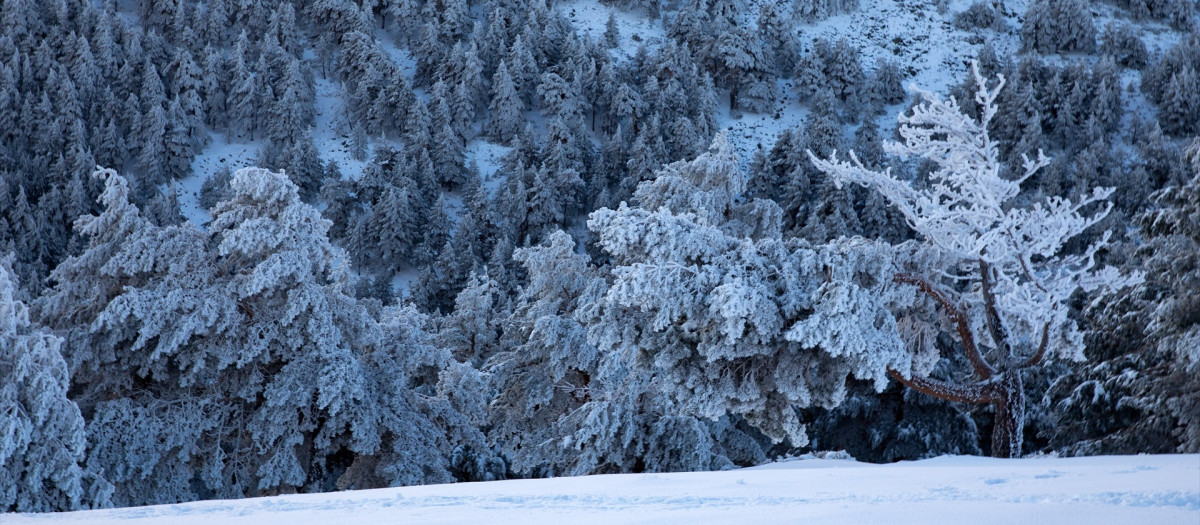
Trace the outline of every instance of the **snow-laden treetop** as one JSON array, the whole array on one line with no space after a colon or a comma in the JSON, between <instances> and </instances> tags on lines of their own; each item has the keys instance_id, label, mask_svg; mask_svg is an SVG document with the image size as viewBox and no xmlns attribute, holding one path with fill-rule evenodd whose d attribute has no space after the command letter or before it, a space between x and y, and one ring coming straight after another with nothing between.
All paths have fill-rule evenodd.
<instances>
[{"instance_id":1,"label":"snow-laden treetop","mask_svg":"<svg viewBox=\"0 0 1200 525\"><path fill-rule=\"evenodd\" d=\"M981 279L969 292L979 299L989 285L1001 317L1018 341L1030 346L1047 337L1052 338L1051 353L1063 357L1081 359L1082 342L1074 324L1067 319L1066 301L1076 291L1114 290L1140 282L1142 274L1121 275L1115 267L1097 265L1096 255L1107 246L1111 231L1106 233L1080 253L1060 254L1066 242L1100 221L1110 212L1112 188L1096 188L1076 201L1057 195L1030 202L1019 199L1022 184L1050 162L1040 151L1034 161L1023 155L1022 173L1015 179L1004 178L997 145L989 138L987 127L997 111L996 99L1005 82L1002 75L991 89L975 65L973 71L976 86L975 101L981 109L978 121L963 112L953 96L947 100L912 86L925 101L899 117L901 142L885 141L884 151L895 156L920 156L937 166L921 184L898 179L890 169L881 172L865 167L851 151L850 160L821 159L808 152L815 165L840 183L850 182L877 189L904 215L909 225L936 248L961 261L957 268L948 269L943 276L955 280ZM1102 208L1088 216L1083 212L1094 205Z\"/></svg>"}]
</instances>

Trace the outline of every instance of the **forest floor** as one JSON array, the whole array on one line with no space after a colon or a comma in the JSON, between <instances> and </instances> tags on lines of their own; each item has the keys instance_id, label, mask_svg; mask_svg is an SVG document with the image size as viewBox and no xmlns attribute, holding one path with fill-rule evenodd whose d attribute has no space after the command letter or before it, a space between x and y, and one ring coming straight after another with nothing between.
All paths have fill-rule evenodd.
<instances>
[{"instance_id":1,"label":"forest floor","mask_svg":"<svg viewBox=\"0 0 1200 525\"><path fill-rule=\"evenodd\" d=\"M44 524L209 524L298 525L338 523L373 524L409 523L432 524L473 523L571 524L748 523L879 523L927 525L931 523L1012 524L1200 523L1200 455L1143 455L1070 458L1042 457L1007 460L961 456L879 465L834 459L800 459L723 472L605 475L565 478L450 484L245 499L53 514L10 514L0 516L5 525Z\"/></svg>"}]
</instances>

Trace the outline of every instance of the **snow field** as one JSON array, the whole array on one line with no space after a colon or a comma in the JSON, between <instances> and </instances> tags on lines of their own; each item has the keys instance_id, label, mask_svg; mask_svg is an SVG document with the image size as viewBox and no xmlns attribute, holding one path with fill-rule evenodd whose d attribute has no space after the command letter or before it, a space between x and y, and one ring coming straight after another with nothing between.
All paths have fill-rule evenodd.
<instances>
[{"instance_id":1,"label":"snow field","mask_svg":"<svg viewBox=\"0 0 1200 525\"><path fill-rule=\"evenodd\" d=\"M1072 458L1043 457L1009 460L959 456L883 465L826 459L795 460L724 472L614 475L419 486L320 494L310 494L54 514L5 514L4 525L45 524L180 524L324 525L330 523L381 524L404 523L437 524L477 523L572 524L753 523L757 525L799 523L879 523L926 525L931 523L1012 524L1183 524L1200 522L1200 455L1145 455Z\"/></svg>"}]
</instances>

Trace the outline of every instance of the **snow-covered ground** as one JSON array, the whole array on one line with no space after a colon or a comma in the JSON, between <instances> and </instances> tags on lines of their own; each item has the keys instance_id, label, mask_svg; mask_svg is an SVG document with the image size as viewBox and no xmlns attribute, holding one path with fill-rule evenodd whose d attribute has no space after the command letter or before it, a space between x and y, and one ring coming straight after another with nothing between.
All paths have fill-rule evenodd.
<instances>
[{"instance_id":1,"label":"snow-covered ground","mask_svg":"<svg viewBox=\"0 0 1200 525\"><path fill-rule=\"evenodd\" d=\"M424 486L181 504L55 514L0 514L3 524L212 524L295 525L347 523L358 525L405 523L432 524L600 524L807 523L878 523L927 525L931 523L1011 524L1200 524L1200 455L1144 455L1077 458L1035 458L1008 460L973 457L947 457L885 465L869 465L848 460L806 459L725 472L615 475Z\"/></svg>"},{"instance_id":2,"label":"snow-covered ground","mask_svg":"<svg viewBox=\"0 0 1200 525\"><path fill-rule=\"evenodd\" d=\"M496 191L504 181L503 177L496 174L501 165L501 159L513 148L481 140L473 140L467 145L466 154L467 158L475 162L480 171L483 186L487 188L490 194L494 196Z\"/></svg>"},{"instance_id":3,"label":"snow-covered ground","mask_svg":"<svg viewBox=\"0 0 1200 525\"><path fill-rule=\"evenodd\" d=\"M613 15L618 28L618 47L611 52L618 59L625 59L634 55L639 47L644 46L650 49L660 46L665 38L666 33L662 18L650 19L644 9L618 9L611 6L602 4L594 0L570 0L554 4L555 8L563 13L581 35L586 35L594 41L602 41L609 15Z\"/></svg>"},{"instance_id":4,"label":"snow-covered ground","mask_svg":"<svg viewBox=\"0 0 1200 525\"><path fill-rule=\"evenodd\" d=\"M936 3L907 0L862 0L855 11L813 22L800 24L798 41L805 53L810 52L814 40L819 37L833 43L841 39L847 40L861 51L861 65L868 71L874 70L880 60L895 60L905 74L905 87L912 83L926 90L943 93L965 73L969 62L982 46L970 42L972 33L952 28L951 23L954 13L966 9L971 3L967 0L956 0L950 3L949 8L939 12ZM807 111L796 102L790 82L781 82L778 100L771 115L748 112L738 118L732 117L727 109L728 100L723 92L719 98L718 124L729 132L729 138L738 149L745 164L758 149L770 149L781 131L800 125ZM989 31L985 33L999 54L1012 53L1020 43L1016 33ZM905 108L902 104L885 108L887 113L879 120L885 133L895 125L897 114ZM757 9L747 10L747 16L757 15ZM1023 4L1018 11L1024 12Z\"/></svg>"}]
</instances>

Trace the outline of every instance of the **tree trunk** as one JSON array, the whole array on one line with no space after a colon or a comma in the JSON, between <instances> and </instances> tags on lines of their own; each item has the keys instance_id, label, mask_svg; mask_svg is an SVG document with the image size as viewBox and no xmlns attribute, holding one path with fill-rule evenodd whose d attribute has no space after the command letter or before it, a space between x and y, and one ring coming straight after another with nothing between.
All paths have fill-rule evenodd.
<instances>
[{"instance_id":1,"label":"tree trunk","mask_svg":"<svg viewBox=\"0 0 1200 525\"><path fill-rule=\"evenodd\" d=\"M1023 437L1023 426L1025 406L1025 400L1023 386L1020 371L1011 371L1003 374L1000 382L996 385L998 391L993 402L995 409L994 427L992 434L992 457L1003 458L1020 457Z\"/></svg>"},{"instance_id":2,"label":"tree trunk","mask_svg":"<svg viewBox=\"0 0 1200 525\"><path fill-rule=\"evenodd\" d=\"M919 275L908 273L897 273L893 278L894 282L912 284L940 304L957 327L964 351L981 383L965 385L957 385L919 376L905 377L894 369L887 370L891 376L910 388L943 400L981 404L990 402L995 410L991 453L993 457L1002 458L1020 457L1025 413L1025 401L1021 371L1037 365L1044 358L1048 342L1050 323L1043 325L1040 345L1032 356L1019 363L1006 362L1000 370L990 364L976 345L974 333L962 308L946 293ZM995 308L995 300L991 292L991 268L981 259L979 265L986 318L992 338L1001 349L1008 350L1008 334Z\"/></svg>"}]
</instances>

